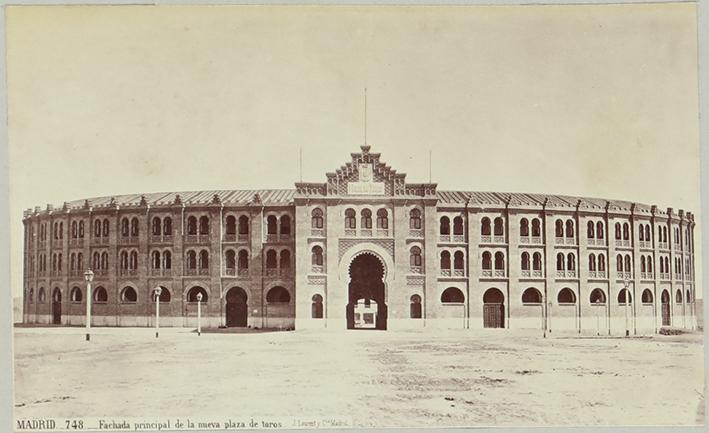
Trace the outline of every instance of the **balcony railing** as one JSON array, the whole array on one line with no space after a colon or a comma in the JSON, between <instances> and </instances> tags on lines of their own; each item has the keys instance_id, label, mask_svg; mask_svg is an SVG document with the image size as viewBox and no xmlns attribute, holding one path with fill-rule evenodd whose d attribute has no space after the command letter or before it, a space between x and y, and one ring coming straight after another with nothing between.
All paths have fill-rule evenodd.
<instances>
[{"instance_id":1,"label":"balcony railing","mask_svg":"<svg viewBox=\"0 0 709 433\"><path fill-rule=\"evenodd\" d=\"M658 247L661 249L669 249L668 242L658 242Z\"/></svg>"},{"instance_id":2,"label":"balcony railing","mask_svg":"<svg viewBox=\"0 0 709 433\"><path fill-rule=\"evenodd\" d=\"M210 270L208 269L210 268L200 268L199 271L199 275L209 275Z\"/></svg>"},{"instance_id":3,"label":"balcony railing","mask_svg":"<svg viewBox=\"0 0 709 433\"><path fill-rule=\"evenodd\" d=\"M139 242L139 237L137 236L132 236L126 237L122 236L120 237L119 238L119 244L138 244Z\"/></svg>"},{"instance_id":4,"label":"balcony railing","mask_svg":"<svg viewBox=\"0 0 709 433\"><path fill-rule=\"evenodd\" d=\"M494 236L493 237L493 242L496 243L505 243L505 239L504 235L496 235Z\"/></svg>"},{"instance_id":5,"label":"balcony railing","mask_svg":"<svg viewBox=\"0 0 709 433\"><path fill-rule=\"evenodd\" d=\"M236 276L236 268L225 268L225 275L230 276Z\"/></svg>"},{"instance_id":6,"label":"balcony railing","mask_svg":"<svg viewBox=\"0 0 709 433\"><path fill-rule=\"evenodd\" d=\"M521 236L519 239L519 243L522 244L529 244L530 242L530 238L526 236Z\"/></svg>"},{"instance_id":7,"label":"balcony railing","mask_svg":"<svg viewBox=\"0 0 709 433\"><path fill-rule=\"evenodd\" d=\"M70 240L70 245L76 247L82 247L84 244L84 238L73 238L71 239Z\"/></svg>"},{"instance_id":8,"label":"balcony railing","mask_svg":"<svg viewBox=\"0 0 709 433\"><path fill-rule=\"evenodd\" d=\"M651 241L639 241L639 247L642 248L651 248L652 246L652 245Z\"/></svg>"},{"instance_id":9,"label":"balcony railing","mask_svg":"<svg viewBox=\"0 0 709 433\"><path fill-rule=\"evenodd\" d=\"M597 271L588 271L588 278L597 278Z\"/></svg>"},{"instance_id":10,"label":"balcony railing","mask_svg":"<svg viewBox=\"0 0 709 433\"><path fill-rule=\"evenodd\" d=\"M529 270L521 270L521 277L531 277L531 271Z\"/></svg>"},{"instance_id":11,"label":"balcony railing","mask_svg":"<svg viewBox=\"0 0 709 433\"><path fill-rule=\"evenodd\" d=\"M440 234L439 237L439 241L442 242L450 242L451 240L451 235L449 234Z\"/></svg>"},{"instance_id":12,"label":"balcony railing","mask_svg":"<svg viewBox=\"0 0 709 433\"><path fill-rule=\"evenodd\" d=\"M79 269L72 269L74 270L70 270L69 275L72 276L82 276L84 271Z\"/></svg>"},{"instance_id":13,"label":"balcony railing","mask_svg":"<svg viewBox=\"0 0 709 433\"><path fill-rule=\"evenodd\" d=\"M171 276L171 269L154 269L154 268L150 270L150 275L153 276Z\"/></svg>"},{"instance_id":14,"label":"balcony railing","mask_svg":"<svg viewBox=\"0 0 709 433\"><path fill-rule=\"evenodd\" d=\"M52 270L50 274L50 276L55 277L59 276L63 273L59 270Z\"/></svg>"},{"instance_id":15,"label":"balcony railing","mask_svg":"<svg viewBox=\"0 0 709 433\"><path fill-rule=\"evenodd\" d=\"M458 243L462 243L465 242L465 235L461 234L454 234L453 237L453 241Z\"/></svg>"},{"instance_id":16,"label":"balcony railing","mask_svg":"<svg viewBox=\"0 0 709 433\"><path fill-rule=\"evenodd\" d=\"M311 236L318 237L324 237L325 235L325 230L321 228L311 228Z\"/></svg>"},{"instance_id":17,"label":"balcony railing","mask_svg":"<svg viewBox=\"0 0 709 433\"><path fill-rule=\"evenodd\" d=\"M356 236L356 229L346 228L345 231L345 236L352 237Z\"/></svg>"},{"instance_id":18,"label":"balcony railing","mask_svg":"<svg viewBox=\"0 0 709 433\"><path fill-rule=\"evenodd\" d=\"M108 269L96 269L98 270L94 270L94 274L98 276L107 276L108 274Z\"/></svg>"},{"instance_id":19,"label":"balcony railing","mask_svg":"<svg viewBox=\"0 0 709 433\"><path fill-rule=\"evenodd\" d=\"M288 277L292 275L292 271L291 268L280 268L279 271L280 276L284 277Z\"/></svg>"},{"instance_id":20,"label":"balcony railing","mask_svg":"<svg viewBox=\"0 0 709 433\"><path fill-rule=\"evenodd\" d=\"M292 237L292 235L288 233L289 234L285 234L281 233L279 236L279 240L282 242L287 242L291 241Z\"/></svg>"},{"instance_id":21,"label":"balcony railing","mask_svg":"<svg viewBox=\"0 0 709 433\"><path fill-rule=\"evenodd\" d=\"M322 265L312 265L311 272L319 274L324 273L324 266Z\"/></svg>"},{"instance_id":22,"label":"balcony railing","mask_svg":"<svg viewBox=\"0 0 709 433\"><path fill-rule=\"evenodd\" d=\"M409 237L416 238L422 238L424 237L424 233L423 229L409 229Z\"/></svg>"},{"instance_id":23,"label":"balcony railing","mask_svg":"<svg viewBox=\"0 0 709 433\"><path fill-rule=\"evenodd\" d=\"M481 273L481 276L484 277L492 277L492 275L493 271L488 269L483 269Z\"/></svg>"},{"instance_id":24,"label":"balcony railing","mask_svg":"<svg viewBox=\"0 0 709 433\"><path fill-rule=\"evenodd\" d=\"M631 272L617 271L617 279L621 280L630 279L632 278L632 274Z\"/></svg>"},{"instance_id":25,"label":"balcony railing","mask_svg":"<svg viewBox=\"0 0 709 433\"><path fill-rule=\"evenodd\" d=\"M660 280L670 280L670 273L659 273L659 276Z\"/></svg>"},{"instance_id":26,"label":"balcony railing","mask_svg":"<svg viewBox=\"0 0 709 433\"><path fill-rule=\"evenodd\" d=\"M172 243L173 241L173 236L171 235L151 235L150 241L155 244L164 243Z\"/></svg>"},{"instance_id":27,"label":"balcony railing","mask_svg":"<svg viewBox=\"0 0 709 433\"><path fill-rule=\"evenodd\" d=\"M481 243L492 243L492 236L490 235L481 235Z\"/></svg>"},{"instance_id":28,"label":"balcony railing","mask_svg":"<svg viewBox=\"0 0 709 433\"><path fill-rule=\"evenodd\" d=\"M109 239L108 237L96 237L92 238L92 244L94 245L98 245L107 244Z\"/></svg>"},{"instance_id":29,"label":"balcony railing","mask_svg":"<svg viewBox=\"0 0 709 433\"><path fill-rule=\"evenodd\" d=\"M379 237L388 237L389 235L389 229L379 228L377 229L376 230L376 235Z\"/></svg>"},{"instance_id":30,"label":"balcony railing","mask_svg":"<svg viewBox=\"0 0 709 433\"><path fill-rule=\"evenodd\" d=\"M360 236L365 237L372 237L373 233L373 231L372 229L368 229L364 228L360 230Z\"/></svg>"},{"instance_id":31,"label":"balcony railing","mask_svg":"<svg viewBox=\"0 0 709 433\"><path fill-rule=\"evenodd\" d=\"M453 276L458 277L462 277L466 274L465 273L463 269L454 269L453 272Z\"/></svg>"},{"instance_id":32,"label":"balcony railing","mask_svg":"<svg viewBox=\"0 0 709 433\"><path fill-rule=\"evenodd\" d=\"M266 238L265 241L268 242L278 242L279 238L278 234L266 234Z\"/></svg>"},{"instance_id":33,"label":"balcony railing","mask_svg":"<svg viewBox=\"0 0 709 433\"><path fill-rule=\"evenodd\" d=\"M193 269L190 268L186 269L185 268L184 274L188 276L193 276L197 275L197 269Z\"/></svg>"},{"instance_id":34,"label":"balcony railing","mask_svg":"<svg viewBox=\"0 0 709 433\"><path fill-rule=\"evenodd\" d=\"M242 269L238 269L237 274L238 277L248 277L249 273L249 269L248 268L244 268Z\"/></svg>"},{"instance_id":35,"label":"balcony railing","mask_svg":"<svg viewBox=\"0 0 709 433\"><path fill-rule=\"evenodd\" d=\"M675 280L682 280L682 274L680 273L675 273Z\"/></svg>"},{"instance_id":36,"label":"balcony railing","mask_svg":"<svg viewBox=\"0 0 709 433\"><path fill-rule=\"evenodd\" d=\"M605 239L602 238L598 239L594 238L591 238L587 239L587 244L592 246L594 245L601 246L605 246L606 244Z\"/></svg>"},{"instance_id":37,"label":"balcony railing","mask_svg":"<svg viewBox=\"0 0 709 433\"><path fill-rule=\"evenodd\" d=\"M645 280L649 280L653 279L653 276L651 272L641 272L641 279Z\"/></svg>"},{"instance_id":38,"label":"balcony railing","mask_svg":"<svg viewBox=\"0 0 709 433\"><path fill-rule=\"evenodd\" d=\"M506 273L504 269L500 270L501 269L498 269L494 271L494 276L497 277L505 277L506 275Z\"/></svg>"},{"instance_id":39,"label":"balcony railing","mask_svg":"<svg viewBox=\"0 0 709 433\"><path fill-rule=\"evenodd\" d=\"M577 278L577 274L576 270L557 270L556 272L557 278Z\"/></svg>"},{"instance_id":40,"label":"balcony railing","mask_svg":"<svg viewBox=\"0 0 709 433\"><path fill-rule=\"evenodd\" d=\"M276 268L265 268L265 275L269 277L273 277L278 275L278 269Z\"/></svg>"},{"instance_id":41,"label":"balcony railing","mask_svg":"<svg viewBox=\"0 0 709 433\"><path fill-rule=\"evenodd\" d=\"M236 234L224 234L224 242L236 242L237 236Z\"/></svg>"},{"instance_id":42,"label":"balcony railing","mask_svg":"<svg viewBox=\"0 0 709 433\"><path fill-rule=\"evenodd\" d=\"M46 277L47 273L47 271L38 271L37 275L40 277Z\"/></svg>"},{"instance_id":43,"label":"balcony railing","mask_svg":"<svg viewBox=\"0 0 709 433\"><path fill-rule=\"evenodd\" d=\"M601 270L597 271L598 278L607 278L607 275L605 270Z\"/></svg>"},{"instance_id":44,"label":"balcony railing","mask_svg":"<svg viewBox=\"0 0 709 433\"><path fill-rule=\"evenodd\" d=\"M531 239L531 244L542 244L542 240L541 236L532 236Z\"/></svg>"},{"instance_id":45,"label":"balcony railing","mask_svg":"<svg viewBox=\"0 0 709 433\"><path fill-rule=\"evenodd\" d=\"M119 269L119 275L122 276L133 276L137 275L137 269Z\"/></svg>"},{"instance_id":46,"label":"balcony railing","mask_svg":"<svg viewBox=\"0 0 709 433\"><path fill-rule=\"evenodd\" d=\"M422 268L421 266L411 266L410 269L410 273L415 274L421 274L423 273Z\"/></svg>"},{"instance_id":47,"label":"balcony railing","mask_svg":"<svg viewBox=\"0 0 709 433\"><path fill-rule=\"evenodd\" d=\"M451 269L441 269L441 276L448 277L452 276L451 275Z\"/></svg>"},{"instance_id":48,"label":"balcony railing","mask_svg":"<svg viewBox=\"0 0 709 433\"><path fill-rule=\"evenodd\" d=\"M630 240L628 240L616 239L615 242L616 246L619 247L629 247L630 245Z\"/></svg>"},{"instance_id":49,"label":"balcony railing","mask_svg":"<svg viewBox=\"0 0 709 433\"><path fill-rule=\"evenodd\" d=\"M532 276L536 278L538 277L542 277L543 275L543 271L541 270L533 270L532 272Z\"/></svg>"},{"instance_id":50,"label":"balcony railing","mask_svg":"<svg viewBox=\"0 0 709 433\"><path fill-rule=\"evenodd\" d=\"M249 234L247 233L239 233L237 236L237 241L243 243L248 242L249 240Z\"/></svg>"}]
</instances>

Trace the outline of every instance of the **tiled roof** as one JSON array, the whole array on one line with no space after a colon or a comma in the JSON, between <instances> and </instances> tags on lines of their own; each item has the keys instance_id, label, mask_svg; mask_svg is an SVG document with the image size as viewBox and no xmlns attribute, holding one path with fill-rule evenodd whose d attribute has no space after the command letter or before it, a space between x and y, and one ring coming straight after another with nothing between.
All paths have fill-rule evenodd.
<instances>
[{"instance_id":1,"label":"tiled roof","mask_svg":"<svg viewBox=\"0 0 709 433\"><path fill-rule=\"evenodd\" d=\"M211 203L216 193L221 203L228 205L244 205L254 201L256 194L264 205L292 205L294 201L295 189L260 189L258 190L224 190L168 192L120 195L89 198L67 202L67 208L72 209L83 208L86 200L94 208L110 206L112 202L122 207L135 206L139 205L143 196L148 205L165 205L175 203L178 194L182 203L190 205L207 204ZM510 206L541 206L546 202L548 207L565 208L575 208L578 203L583 209L592 210L603 210L609 201L611 211L629 211L632 203L627 201L557 195L468 191L437 191L436 194L440 205L463 205L467 203L473 206L504 206L509 200ZM636 211L643 213L650 213L651 206L643 204L635 204Z\"/></svg>"}]
</instances>

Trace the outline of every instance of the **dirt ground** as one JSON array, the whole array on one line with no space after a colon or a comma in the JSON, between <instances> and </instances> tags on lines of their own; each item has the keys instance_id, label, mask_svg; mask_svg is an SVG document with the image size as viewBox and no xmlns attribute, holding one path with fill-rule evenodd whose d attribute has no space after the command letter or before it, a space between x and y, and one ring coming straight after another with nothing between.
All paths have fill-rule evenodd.
<instances>
[{"instance_id":1,"label":"dirt ground","mask_svg":"<svg viewBox=\"0 0 709 433\"><path fill-rule=\"evenodd\" d=\"M164 329L157 341L149 329L96 328L90 342L85 342L82 328L16 328L15 333L15 418L34 417L114 416L135 417L201 415L349 417L354 426L394 427L472 426L629 425L699 425L704 423L703 334L641 338L550 338L501 330L475 331L310 331L197 335L183 329Z\"/></svg>"}]
</instances>

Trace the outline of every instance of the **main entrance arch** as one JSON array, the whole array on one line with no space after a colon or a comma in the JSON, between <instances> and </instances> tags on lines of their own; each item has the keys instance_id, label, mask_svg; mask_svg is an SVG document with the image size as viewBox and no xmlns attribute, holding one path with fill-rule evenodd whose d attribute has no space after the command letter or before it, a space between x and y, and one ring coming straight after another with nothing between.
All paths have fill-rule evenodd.
<instances>
[{"instance_id":1,"label":"main entrance arch","mask_svg":"<svg viewBox=\"0 0 709 433\"><path fill-rule=\"evenodd\" d=\"M385 330L387 326L387 306L385 300L384 265L380 259L372 253L365 252L358 255L352 260L349 270L350 281L348 288L348 303L346 307L347 329L376 329Z\"/></svg>"},{"instance_id":2,"label":"main entrance arch","mask_svg":"<svg viewBox=\"0 0 709 433\"><path fill-rule=\"evenodd\" d=\"M62 298L61 291L58 287L54 289L52 296L52 324L61 324L61 319L62 311L61 304Z\"/></svg>"},{"instance_id":3,"label":"main entrance arch","mask_svg":"<svg viewBox=\"0 0 709 433\"><path fill-rule=\"evenodd\" d=\"M237 287L233 287L226 293L226 327L246 327L247 325L248 312L247 301L247 295L243 288Z\"/></svg>"}]
</instances>

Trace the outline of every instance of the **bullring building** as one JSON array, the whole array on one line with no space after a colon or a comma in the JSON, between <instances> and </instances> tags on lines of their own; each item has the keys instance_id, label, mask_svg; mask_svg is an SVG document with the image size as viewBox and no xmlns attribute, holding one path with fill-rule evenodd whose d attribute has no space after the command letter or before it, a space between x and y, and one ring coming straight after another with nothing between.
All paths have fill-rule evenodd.
<instances>
[{"instance_id":1,"label":"bullring building","mask_svg":"<svg viewBox=\"0 0 709 433\"><path fill-rule=\"evenodd\" d=\"M388 166L365 145L346 164L325 176L325 182L296 183L293 190L232 190L140 194L86 199L24 212L24 323L85 324L87 296L91 296L93 326L153 326L156 307L155 288L163 288L158 300L161 326L195 327L199 293L203 326L223 327L364 329L437 328L528 328L590 333L655 333L662 327L695 328L694 215L632 202L552 195L438 190L436 183L408 183L405 175ZM83 274L89 267L96 274L88 295Z\"/></svg>"}]
</instances>

